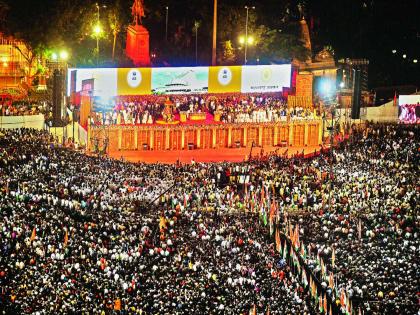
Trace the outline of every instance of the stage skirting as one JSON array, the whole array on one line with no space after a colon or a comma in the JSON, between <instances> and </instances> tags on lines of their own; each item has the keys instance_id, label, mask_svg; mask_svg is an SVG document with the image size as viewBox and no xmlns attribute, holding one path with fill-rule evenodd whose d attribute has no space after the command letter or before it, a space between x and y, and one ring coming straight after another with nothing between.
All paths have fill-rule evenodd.
<instances>
[{"instance_id":1,"label":"stage skirting","mask_svg":"<svg viewBox=\"0 0 420 315\"><path fill-rule=\"evenodd\" d=\"M296 146L303 147L320 145L322 141L322 120L269 123L220 124L210 125L146 125L120 126L116 125L106 126L89 126L88 135L89 151L95 151L95 145L99 150L108 139L108 149L112 151L117 150L169 150L225 148L248 147L253 143L257 146Z\"/></svg>"}]
</instances>

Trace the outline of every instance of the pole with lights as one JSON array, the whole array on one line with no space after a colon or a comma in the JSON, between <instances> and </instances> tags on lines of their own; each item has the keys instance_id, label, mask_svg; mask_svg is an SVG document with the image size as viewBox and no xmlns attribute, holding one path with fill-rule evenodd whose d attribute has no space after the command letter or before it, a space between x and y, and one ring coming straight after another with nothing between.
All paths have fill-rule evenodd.
<instances>
[{"instance_id":1,"label":"pole with lights","mask_svg":"<svg viewBox=\"0 0 420 315\"><path fill-rule=\"evenodd\" d=\"M168 20L169 8L170 7L166 6L166 19L165 34L165 40L167 43L168 39Z\"/></svg>"},{"instance_id":2,"label":"pole with lights","mask_svg":"<svg viewBox=\"0 0 420 315\"><path fill-rule=\"evenodd\" d=\"M97 22L93 29L96 39L96 49L97 55L96 62L98 66L99 62L99 57L100 53L99 46L99 39L101 32L102 34L102 29L100 23L100 8L106 8L106 5L101 5L101 6L97 3L96 2L97 16Z\"/></svg>"},{"instance_id":3,"label":"pole with lights","mask_svg":"<svg viewBox=\"0 0 420 315\"><path fill-rule=\"evenodd\" d=\"M245 66L247 63L247 57L248 39L248 23L249 13L249 9L255 9L255 6L250 7L246 6L245 5L246 13L246 17L245 34L245 44L244 61Z\"/></svg>"}]
</instances>

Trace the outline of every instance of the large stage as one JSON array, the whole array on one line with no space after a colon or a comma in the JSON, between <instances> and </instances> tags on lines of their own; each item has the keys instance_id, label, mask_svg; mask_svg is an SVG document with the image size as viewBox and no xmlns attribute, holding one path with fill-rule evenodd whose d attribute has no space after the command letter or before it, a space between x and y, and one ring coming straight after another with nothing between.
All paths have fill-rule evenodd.
<instances>
[{"instance_id":1,"label":"large stage","mask_svg":"<svg viewBox=\"0 0 420 315\"><path fill-rule=\"evenodd\" d=\"M249 153L249 149L253 144L255 148L264 148L265 152L280 149L285 150L290 147L298 148L299 152L306 148L314 150L322 143L322 120L302 120L291 122L264 123L228 124L227 123L208 125L132 125L88 126L88 152L93 153L103 150L106 143L108 151L114 157L121 157L120 152L124 152L123 156L130 157L131 160L140 160L134 156L148 156L147 152L152 151L156 154L150 154L154 157L161 155L163 159L166 152L172 151L169 160L173 160L176 155L176 151L196 151L198 155L205 152L208 157L217 157L218 153L231 151L234 160L243 160L244 156ZM187 154L187 160L196 155ZM221 157L216 159L210 158L210 160L225 160ZM233 160L227 156L231 153L227 153L226 160ZM233 154L234 150L238 152Z\"/></svg>"},{"instance_id":2,"label":"large stage","mask_svg":"<svg viewBox=\"0 0 420 315\"><path fill-rule=\"evenodd\" d=\"M301 155L303 153L306 157L320 151L321 146L309 146L307 147L289 147L285 148L273 147L265 147L261 148L257 147L252 148L232 148L218 149L182 150L160 151L136 151L130 150L112 151L108 152L110 157L116 159L123 159L124 161L150 163L159 163L172 164L178 162L185 164L191 163L192 161L199 162L241 162L249 159L249 155L252 154L252 158L260 158L262 153L265 155L274 153L278 155L291 157L297 154Z\"/></svg>"}]
</instances>

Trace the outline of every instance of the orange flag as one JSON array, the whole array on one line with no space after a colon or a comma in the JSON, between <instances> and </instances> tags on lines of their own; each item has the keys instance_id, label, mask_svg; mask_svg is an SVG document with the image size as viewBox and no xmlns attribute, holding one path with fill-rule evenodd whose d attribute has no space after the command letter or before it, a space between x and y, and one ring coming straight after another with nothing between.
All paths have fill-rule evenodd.
<instances>
[{"instance_id":1,"label":"orange flag","mask_svg":"<svg viewBox=\"0 0 420 315\"><path fill-rule=\"evenodd\" d=\"M280 230L276 229L275 239L276 243L276 248L277 252L281 252L281 242L280 238L279 231Z\"/></svg>"},{"instance_id":2,"label":"orange flag","mask_svg":"<svg viewBox=\"0 0 420 315\"><path fill-rule=\"evenodd\" d=\"M340 299L340 303L342 307L345 306L345 294L343 289L341 289Z\"/></svg>"},{"instance_id":3,"label":"orange flag","mask_svg":"<svg viewBox=\"0 0 420 315\"><path fill-rule=\"evenodd\" d=\"M35 239L36 235L36 230L34 226L31 236L30 241L33 241Z\"/></svg>"},{"instance_id":4,"label":"orange flag","mask_svg":"<svg viewBox=\"0 0 420 315\"><path fill-rule=\"evenodd\" d=\"M66 228L64 239L64 247L66 247L68 243L68 231Z\"/></svg>"},{"instance_id":5,"label":"orange flag","mask_svg":"<svg viewBox=\"0 0 420 315\"><path fill-rule=\"evenodd\" d=\"M334 277L332 272L330 272L329 279L329 287L332 289L334 289Z\"/></svg>"},{"instance_id":6,"label":"orange flag","mask_svg":"<svg viewBox=\"0 0 420 315\"><path fill-rule=\"evenodd\" d=\"M256 308L255 303L254 305L250 310L249 315L256 315Z\"/></svg>"},{"instance_id":7,"label":"orange flag","mask_svg":"<svg viewBox=\"0 0 420 315\"><path fill-rule=\"evenodd\" d=\"M120 299L116 299L114 305L114 310L117 311L121 311L121 301Z\"/></svg>"},{"instance_id":8,"label":"orange flag","mask_svg":"<svg viewBox=\"0 0 420 315\"><path fill-rule=\"evenodd\" d=\"M324 301L323 299L324 307L324 311L327 315L327 301L325 293L324 294Z\"/></svg>"},{"instance_id":9,"label":"orange flag","mask_svg":"<svg viewBox=\"0 0 420 315\"><path fill-rule=\"evenodd\" d=\"M323 307L323 299L322 294L320 294L319 303L319 310L322 314L324 312Z\"/></svg>"},{"instance_id":10,"label":"orange flag","mask_svg":"<svg viewBox=\"0 0 420 315\"><path fill-rule=\"evenodd\" d=\"M335 249L333 246L332 253L332 267L335 267Z\"/></svg>"}]
</instances>

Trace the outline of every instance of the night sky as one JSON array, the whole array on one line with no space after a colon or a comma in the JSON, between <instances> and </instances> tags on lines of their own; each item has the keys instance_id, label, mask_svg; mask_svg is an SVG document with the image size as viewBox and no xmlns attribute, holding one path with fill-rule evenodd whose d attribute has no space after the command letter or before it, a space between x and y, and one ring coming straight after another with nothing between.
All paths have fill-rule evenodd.
<instances>
[{"instance_id":1,"label":"night sky","mask_svg":"<svg viewBox=\"0 0 420 315\"><path fill-rule=\"evenodd\" d=\"M287 21L298 21L303 13L311 28L313 53L317 52L327 45L334 49L336 59L345 58L366 58L370 60L369 73L369 88L394 85L420 85L420 0L403 0L399 1L385 0L309 0L305 1L277 0L246 1L240 0L219 0L219 32L229 32L229 24L224 22L224 13L228 10L238 10L238 20L232 23L243 23L246 5L255 6L256 23L278 29L282 27L281 19L287 16ZM196 18L201 21L199 50L202 64L210 63L211 47L211 31L213 0L144 0L146 8L145 26L149 29L151 37L151 47L166 48L162 43L165 31L165 7L169 6L169 33L174 33L181 25L191 34L191 25ZM15 33L23 24L27 27L36 25L40 30L48 28L52 22L48 17L60 5L69 6L94 8L96 1L64 0L43 0L39 1L17 0L0 1L8 6L7 19L1 23L8 33ZM126 21L130 19L130 7L133 1L129 0L119 0L118 3L123 10ZM99 3L111 6L117 1L104 0ZM418 59L417 65L412 61ZM75 17L75 25L79 21ZM124 41L121 34L119 40ZM302 9L298 10L299 4Z\"/></svg>"}]
</instances>

